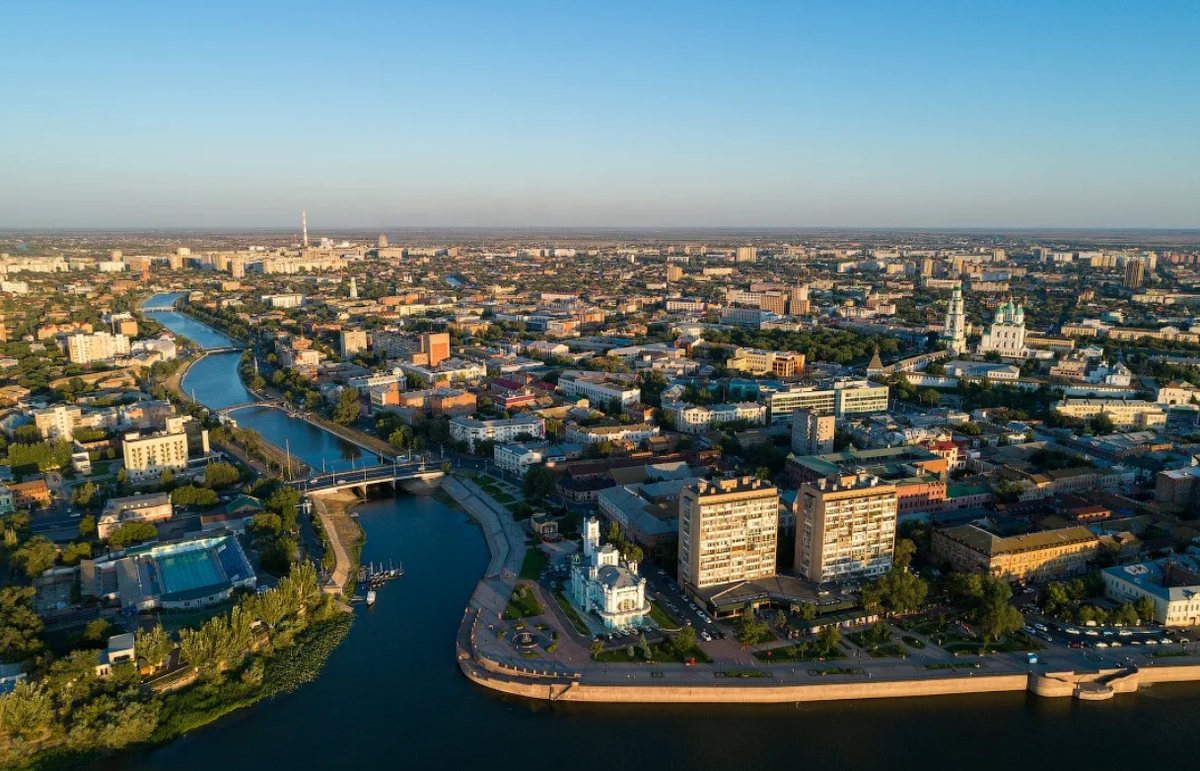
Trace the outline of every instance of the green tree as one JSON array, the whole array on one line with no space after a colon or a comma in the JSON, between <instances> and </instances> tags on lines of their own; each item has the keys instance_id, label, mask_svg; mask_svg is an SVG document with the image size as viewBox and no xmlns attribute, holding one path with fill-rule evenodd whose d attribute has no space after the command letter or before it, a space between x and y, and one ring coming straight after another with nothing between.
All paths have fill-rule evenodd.
<instances>
[{"instance_id":1,"label":"green tree","mask_svg":"<svg viewBox=\"0 0 1200 771\"><path fill-rule=\"evenodd\" d=\"M1041 604L1044 611L1049 615L1056 616L1066 611L1072 602L1065 587L1061 582L1053 581L1044 585L1041 595Z\"/></svg>"},{"instance_id":2,"label":"green tree","mask_svg":"<svg viewBox=\"0 0 1200 771\"><path fill-rule=\"evenodd\" d=\"M554 494L558 478L554 471L544 466L532 466L526 470L523 482L523 488L526 498L536 500L549 498Z\"/></svg>"},{"instance_id":3,"label":"green tree","mask_svg":"<svg viewBox=\"0 0 1200 771\"><path fill-rule=\"evenodd\" d=\"M205 469L205 486L215 489L222 489L231 487L239 483L241 479L241 474L235 466L226 462L215 462L207 465Z\"/></svg>"},{"instance_id":4,"label":"green tree","mask_svg":"<svg viewBox=\"0 0 1200 771\"><path fill-rule=\"evenodd\" d=\"M354 388L344 388L340 395L333 411L333 419L336 423L346 426L350 426L357 422L361 409L358 391Z\"/></svg>"},{"instance_id":5,"label":"green tree","mask_svg":"<svg viewBox=\"0 0 1200 771\"><path fill-rule=\"evenodd\" d=\"M983 577L982 592L973 613L985 645L1001 639L1004 635L1019 630L1024 623L1023 615L1010 604L1011 596L1011 587L1002 579L991 575Z\"/></svg>"},{"instance_id":6,"label":"green tree","mask_svg":"<svg viewBox=\"0 0 1200 771\"><path fill-rule=\"evenodd\" d=\"M681 658L687 655L695 649L696 645L696 637L694 629L690 626L683 626L671 639L671 648L675 654Z\"/></svg>"},{"instance_id":7,"label":"green tree","mask_svg":"<svg viewBox=\"0 0 1200 771\"><path fill-rule=\"evenodd\" d=\"M818 634L817 639L819 653L821 657L827 656L836 650L837 646L841 639L841 634L839 629L832 625L827 625L822 628Z\"/></svg>"},{"instance_id":8,"label":"green tree","mask_svg":"<svg viewBox=\"0 0 1200 771\"><path fill-rule=\"evenodd\" d=\"M12 555L12 562L23 571L27 577L31 579L41 574L53 566L58 554L56 547L50 540L42 536L35 536L18 548Z\"/></svg>"},{"instance_id":9,"label":"green tree","mask_svg":"<svg viewBox=\"0 0 1200 771\"><path fill-rule=\"evenodd\" d=\"M1146 596L1141 596L1133 605L1135 611L1142 624L1147 624L1156 620L1157 613L1155 604L1152 599Z\"/></svg>"},{"instance_id":10,"label":"green tree","mask_svg":"<svg viewBox=\"0 0 1200 771\"><path fill-rule=\"evenodd\" d=\"M96 485L89 481L74 489L72 496L72 504L81 508L85 508L91 505L97 490Z\"/></svg>"},{"instance_id":11,"label":"green tree","mask_svg":"<svg viewBox=\"0 0 1200 771\"><path fill-rule=\"evenodd\" d=\"M739 617L737 632L737 638L743 647L756 644L768 638L770 634L767 624L759 620L752 607L746 606Z\"/></svg>"},{"instance_id":12,"label":"green tree","mask_svg":"<svg viewBox=\"0 0 1200 771\"><path fill-rule=\"evenodd\" d=\"M81 518L79 526L81 536L85 538L89 538L95 534L97 530L96 520L95 516L89 515Z\"/></svg>"},{"instance_id":13,"label":"green tree","mask_svg":"<svg viewBox=\"0 0 1200 771\"><path fill-rule=\"evenodd\" d=\"M398 426L388 437L388 443L394 450L401 451L408 449L411 445L413 436L412 431L408 426Z\"/></svg>"},{"instance_id":14,"label":"green tree","mask_svg":"<svg viewBox=\"0 0 1200 771\"><path fill-rule=\"evenodd\" d=\"M870 593L864 590L864 606L867 602L869 596L872 603L876 603L889 613L900 614L917 610L924 604L928 591L928 584L921 578L915 574L899 570L892 570L876 581Z\"/></svg>"},{"instance_id":15,"label":"green tree","mask_svg":"<svg viewBox=\"0 0 1200 771\"><path fill-rule=\"evenodd\" d=\"M908 569L916 552L916 544L911 540L907 538L899 538L896 542L893 554L893 565L895 568L903 571Z\"/></svg>"},{"instance_id":16,"label":"green tree","mask_svg":"<svg viewBox=\"0 0 1200 771\"><path fill-rule=\"evenodd\" d=\"M49 726L53 717L53 704L51 695L41 683L23 680L18 682L12 691L0 698L0 735L16 737L26 740L32 740L41 735Z\"/></svg>"},{"instance_id":17,"label":"green tree","mask_svg":"<svg viewBox=\"0 0 1200 771\"><path fill-rule=\"evenodd\" d=\"M921 390L918 394L918 401L923 405L929 407L936 406L940 401L941 396L939 392L932 388L928 388Z\"/></svg>"},{"instance_id":18,"label":"green tree","mask_svg":"<svg viewBox=\"0 0 1200 771\"><path fill-rule=\"evenodd\" d=\"M116 551L123 549L127 546L156 539L158 534L157 527L147 522L131 521L123 524L110 534L107 540L110 550Z\"/></svg>"},{"instance_id":19,"label":"green tree","mask_svg":"<svg viewBox=\"0 0 1200 771\"><path fill-rule=\"evenodd\" d=\"M170 638L161 625L156 625L149 629L139 628L136 634L135 641L135 651L138 659L150 667L156 669L163 665L174 646Z\"/></svg>"},{"instance_id":20,"label":"green tree","mask_svg":"<svg viewBox=\"0 0 1200 771\"><path fill-rule=\"evenodd\" d=\"M11 586L0 589L0 662L11 663L21 662L41 652L43 624L40 618L33 609L33 599L36 591L31 587L19 587Z\"/></svg>"},{"instance_id":21,"label":"green tree","mask_svg":"<svg viewBox=\"0 0 1200 771\"><path fill-rule=\"evenodd\" d=\"M603 642L599 640L595 640L588 646L592 657L595 658L599 656L603 652L604 648Z\"/></svg>"}]
</instances>

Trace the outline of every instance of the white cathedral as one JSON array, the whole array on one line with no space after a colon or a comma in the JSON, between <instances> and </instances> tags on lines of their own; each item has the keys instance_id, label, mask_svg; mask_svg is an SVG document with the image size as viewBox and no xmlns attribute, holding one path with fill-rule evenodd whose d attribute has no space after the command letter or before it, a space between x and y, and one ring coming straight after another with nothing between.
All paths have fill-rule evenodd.
<instances>
[{"instance_id":1,"label":"white cathedral","mask_svg":"<svg viewBox=\"0 0 1200 771\"><path fill-rule=\"evenodd\" d=\"M571 572L571 591L574 602L586 612L595 613L603 622L605 627L613 629L642 624L651 609L645 597L645 579L639 575L637 561L622 562L618 550L611 544L600 545L600 526L597 518L589 517L584 524L583 553L574 555Z\"/></svg>"},{"instance_id":2,"label":"white cathedral","mask_svg":"<svg viewBox=\"0 0 1200 771\"><path fill-rule=\"evenodd\" d=\"M982 337L977 349L979 353L998 352L1002 356L1012 358L1023 358L1028 355L1025 344L1026 334L1023 306L1016 306L1011 300L998 308L991 327Z\"/></svg>"}]
</instances>

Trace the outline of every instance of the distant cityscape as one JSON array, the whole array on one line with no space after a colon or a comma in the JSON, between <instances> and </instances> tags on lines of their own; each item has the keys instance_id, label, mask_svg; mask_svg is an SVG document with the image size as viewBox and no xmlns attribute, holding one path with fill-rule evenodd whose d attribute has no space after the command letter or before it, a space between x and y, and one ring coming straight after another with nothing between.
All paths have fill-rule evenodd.
<instances>
[{"instance_id":1,"label":"distant cityscape","mask_svg":"<svg viewBox=\"0 0 1200 771\"><path fill-rule=\"evenodd\" d=\"M81 717L61 711L65 671L87 679L81 701L93 704L118 681L142 688L108 709L131 726L112 746L136 746L166 727L145 715L203 683L245 681L248 701L275 692L255 679L280 648L328 638L311 678L354 619L404 569L359 559L356 507L373 497L435 494L479 523L492 558L463 619L455 649L462 674L485 688L535 699L598 701L795 701L1006 690L1098 700L1200 671L1200 334L1200 243L1167 235L1077 233L1066 239L1027 233L699 233L672 238L563 232L311 234L306 211L298 234L0 233L0 428L4 435L0 512L6 580L1 592L0 686L9 758L43 758L67 751ZM300 429L344 447L340 456L314 455ZM266 435L263 414L281 412L289 433Z\"/></svg>"}]
</instances>

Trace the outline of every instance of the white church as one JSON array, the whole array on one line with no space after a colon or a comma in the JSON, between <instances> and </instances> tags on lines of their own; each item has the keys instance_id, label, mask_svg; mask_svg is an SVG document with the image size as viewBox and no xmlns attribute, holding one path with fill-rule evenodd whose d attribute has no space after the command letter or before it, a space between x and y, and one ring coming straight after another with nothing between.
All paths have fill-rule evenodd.
<instances>
[{"instance_id":1,"label":"white church","mask_svg":"<svg viewBox=\"0 0 1200 771\"><path fill-rule=\"evenodd\" d=\"M611 544L600 545L600 526L597 518L591 517L584 524L583 553L574 555L571 572L571 589L573 601L586 612L595 613L603 622L606 628L613 629L642 624L651 609L645 597L645 579L639 575L637 561L622 562L618 550Z\"/></svg>"},{"instance_id":2,"label":"white church","mask_svg":"<svg viewBox=\"0 0 1200 771\"><path fill-rule=\"evenodd\" d=\"M999 307L990 328L982 337L977 349L979 353L999 352L1003 357L1014 358L1026 358L1029 354L1025 346L1026 336L1024 310L1022 306L1017 306L1011 301Z\"/></svg>"}]
</instances>

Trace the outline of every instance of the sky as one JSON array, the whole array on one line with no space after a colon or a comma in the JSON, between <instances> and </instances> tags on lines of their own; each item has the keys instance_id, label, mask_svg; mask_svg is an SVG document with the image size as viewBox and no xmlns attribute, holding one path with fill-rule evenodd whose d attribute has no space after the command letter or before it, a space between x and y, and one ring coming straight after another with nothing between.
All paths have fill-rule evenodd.
<instances>
[{"instance_id":1,"label":"sky","mask_svg":"<svg viewBox=\"0 0 1200 771\"><path fill-rule=\"evenodd\" d=\"M1200 1L1061 0L787 1L427 2L219 2L39 2L0 3L0 228L291 227L306 207L311 233L322 229L452 226L771 227L1025 227L1200 228Z\"/></svg>"}]
</instances>

